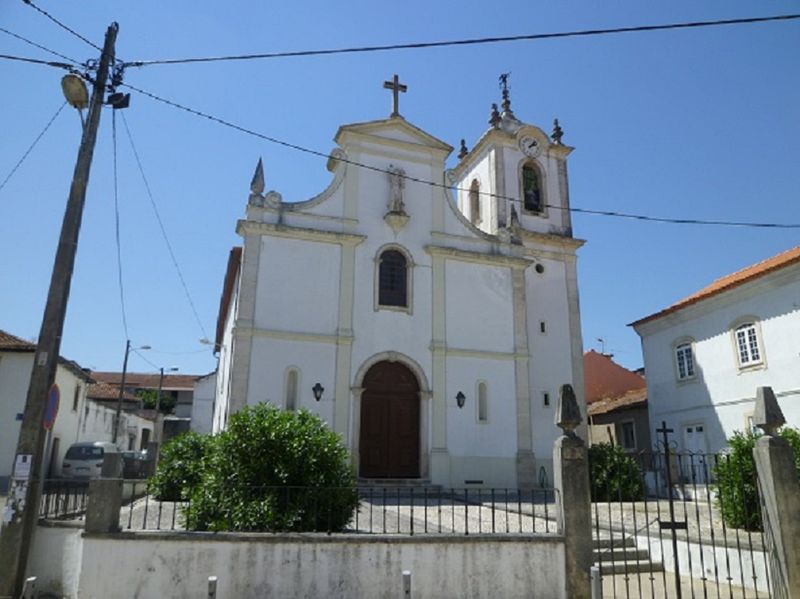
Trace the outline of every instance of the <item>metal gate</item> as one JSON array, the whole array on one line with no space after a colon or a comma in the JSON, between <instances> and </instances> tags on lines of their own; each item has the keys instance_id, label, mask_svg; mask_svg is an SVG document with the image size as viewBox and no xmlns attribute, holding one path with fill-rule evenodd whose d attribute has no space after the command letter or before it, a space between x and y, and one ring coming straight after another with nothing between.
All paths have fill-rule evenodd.
<instances>
[{"instance_id":1,"label":"metal gate","mask_svg":"<svg viewBox=\"0 0 800 599\"><path fill-rule=\"evenodd\" d=\"M728 455L676 451L670 435L673 431L663 426L658 432L661 440L652 452L627 453L617 446L594 447L591 481L594 559L602 581L603 597L655 597L736 599L771 597L771 590L754 468L732 462ZM720 493L717 483L721 476L732 477L734 483L727 493Z\"/></svg>"}]
</instances>

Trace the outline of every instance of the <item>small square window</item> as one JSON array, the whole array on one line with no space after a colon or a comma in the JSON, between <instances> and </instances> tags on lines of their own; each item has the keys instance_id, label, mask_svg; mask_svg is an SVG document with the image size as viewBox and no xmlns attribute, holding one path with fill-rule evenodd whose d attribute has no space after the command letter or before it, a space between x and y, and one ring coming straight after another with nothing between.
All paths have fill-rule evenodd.
<instances>
[{"instance_id":1,"label":"small square window","mask_svg":"<svg viewBox=\"0 0 800 599\"><path fill-rule=\"evenodd\" d=\"M621 442L622 447L627 450L636 450L636 441L634 425L634 421L627 421L620 424Z\"/></svg>"}]
</instances>

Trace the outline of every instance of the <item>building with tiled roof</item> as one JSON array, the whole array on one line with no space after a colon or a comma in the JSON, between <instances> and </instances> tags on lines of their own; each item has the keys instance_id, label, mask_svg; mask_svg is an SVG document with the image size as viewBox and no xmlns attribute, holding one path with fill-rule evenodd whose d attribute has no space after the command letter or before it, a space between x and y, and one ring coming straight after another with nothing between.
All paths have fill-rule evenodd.
<instances>
[{"instance_id":1,"label":"building with tiled roof","mask_svg":"<svg viewBox=\"0 0 800 599\"><path fill-rule=\"evenodd\" d=\"M800 427L800 245L718 279L693 294L631 324L641 338L646 372L651 432L663 422L675 431L672 436L682 450L715 452L723 449L734 432L751 428L756 391L759 386L772 386L789 425Z\"/></svg>"},{"instance_id":2,"label":"building with tiled roof","mask_svg":"<svg viewBox=\"0 0 800 599\"><path fill-rule=\"evenodd\" d=\"M646 383L644 377L625 368L613 361L613 356L591 350L584 354L584 385L586 390L587 412L590 444L605 443L613 443L618 444L628 451L640 451L650 449L650 438Z\"/></svg>"},{"instance_id":3,"label":"building with tiled roof","mask_svg":"<svg viewBox=\"0 0 800 599\"><path fill-rule=\"evenodd\" d=\"M191 418L195 382L203 375L189 374L176 374L164 373L162 382L160 373L143 373L127 372L125 376L125 391L134 397L139 390L158 390L160 382L161 384L162 397L171 397L174 401L174 416L182 418ZM114 387L118 390L122 380L122 372L115 372L93 371L92 376L98 381Z\"/></svg>"}]
</instances>

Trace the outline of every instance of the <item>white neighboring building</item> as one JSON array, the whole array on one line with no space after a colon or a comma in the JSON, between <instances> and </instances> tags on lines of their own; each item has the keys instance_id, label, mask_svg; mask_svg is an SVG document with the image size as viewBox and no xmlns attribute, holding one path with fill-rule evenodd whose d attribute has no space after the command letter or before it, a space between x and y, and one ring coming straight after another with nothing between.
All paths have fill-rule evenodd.
<instances>
[{"instance_id":1,"label":"white neighboring building","mask_svg":"<svg viewBox=\"0 0 800 599\"><path fill-rule=\"evenodd\" d=\"M632 323L642 342L648 392L651 434L665 421L675 432L673 437L683 450L716 452L725 447L727 438L750 427L757 386L772 386L789 426L800 427L800 246L720 279L694 294L661 311Z\"/></svg>"},{"instance_id":2,"label":"white neighboring building","mask_svg":"<svg viewBox=\"0 0 800 599\"><path fill-rule=\"evenodd\" d=\"M445 170L451 147L408 122L395 111L386 119L340 127L327 166L334 178L328 188L307 202L285 203L277 192L264 193L264 177L260 162L253 179L245 218L236 225L244 247L231 253L219 315L216 344L219 360L213 430L224 427L230 412L264 401L289 409L304 407L318 413L342 437L352 454L354 468L361 478L417 479L443 485L531 486L544 475L552 482L552 446L560 430L553 424L559 386L570 382L583 400L582 350L575 251L584 243L572 237L565 161L572 148L562 144L558 126L552 136L515 118L505 91L502 113L494 108L489 127L469 152L463 145L456 168ZM325 390L318 402L311 390L318 384Z\"/></svg>"},{"instance_id":3,"label":"white neighboring building","mask_svg":"<svg viewBox=\"0 0 800 599\"><path fill-rule=\"evenodd\" d=\"M0 330L0 489L5 489L10 477L29 385L36 345ZM59 408L53 428L47 433L43 465L43 475L48 478L60 476L63 458L70 445L80 440L79 425L86 403L87 388L93 381L77 363L59 357L55 380L60 392Z\"/></svg>"},{"instance_id":4,"label":"white neighboring building","mask_svg":"<svg viewBox=\"0 0 800 599\"><path fill-rule=\"evenodd\" d=\"M192 405L190 430L200 433L207 434L212 432L213 424L213 412L216 389L216 372L197 378L194 384L193 401Z\"/></svg>"}]
</instances>

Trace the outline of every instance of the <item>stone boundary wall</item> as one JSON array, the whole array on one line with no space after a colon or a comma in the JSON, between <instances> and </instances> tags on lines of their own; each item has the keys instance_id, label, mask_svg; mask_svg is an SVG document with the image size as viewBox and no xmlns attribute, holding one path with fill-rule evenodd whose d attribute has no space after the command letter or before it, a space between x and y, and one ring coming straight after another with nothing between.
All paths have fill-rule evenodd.
<instances>
[{"instance_id":1,"label":"stone boundary wall","mask_svg":"<svg viewBox=\"0 0 800 599\"><path fill-rule=\"evenodd\" d=\"M526 597L564 598L565 557L563 537L534 535L404 536L350 535L127 532L103 534L90 534L64 527L39 526L35 543L36 562L31 563L30 574L39 577L41 589L62 593L66 598L193 598L206 596L208 576L218 576L218 599L307 598L401 598L403 570L411 570L413 599L499 597L510 599Z\"/></svg>"}]
</instances>

